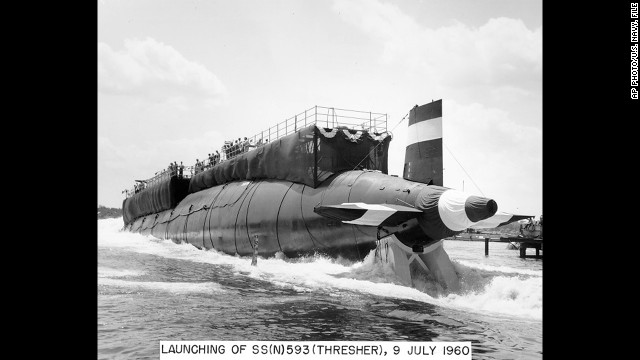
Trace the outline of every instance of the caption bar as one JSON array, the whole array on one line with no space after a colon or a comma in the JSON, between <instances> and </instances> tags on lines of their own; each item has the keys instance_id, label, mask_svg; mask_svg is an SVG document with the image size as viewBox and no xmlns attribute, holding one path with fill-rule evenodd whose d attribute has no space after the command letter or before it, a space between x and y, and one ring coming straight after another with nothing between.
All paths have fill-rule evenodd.
<instances>
[{"instance_id":1,"label":"caption bar","mask_svg":"<svg viewBox=\"0 0 640 360\"><path fill-rule=\"evenodd\" d=\"M631 4L631 44L632 42L631 49L631 99L638 99L638 33L638 4L639 3L635 2Z\"/></svg>"},{"instance_id":2,"label":"caption bar","mask_svg":"<svg viewBox=\"0 0 640 360\"><path fill-rule=\"evenodd\" d=\"M160 341L160 360L167 360L204 359L235 360L244 359L248 356L253 359L328 359L344 359L353 360L378 358L397 359L414 359L426 356L431 360L472 360L472 349L471 342L403 342L383 341L379 342L369 341L228 341Z\"/></svg>"}]
</instances>

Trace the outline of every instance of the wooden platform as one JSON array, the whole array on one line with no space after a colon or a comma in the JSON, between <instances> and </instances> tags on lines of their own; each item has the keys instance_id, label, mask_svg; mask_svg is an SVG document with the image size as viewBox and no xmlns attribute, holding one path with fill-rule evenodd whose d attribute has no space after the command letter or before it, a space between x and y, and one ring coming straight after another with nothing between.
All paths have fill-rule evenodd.
<instances>
[{"instance_id":1,"label":"wooden platform","mask_svg":"<svg viewBox=\"0 0 640 360\"><path fill-rule=\"evenodd\" d=\"M506 243L517 244L520 254L520 258L531 258L542 259L542 255L539 253L542 249L543 239L541 238L510 237L501 237L498 239L491 239L485 236L485 255L488 256L489 252L488 246L489 242L501 242ZM530 248L535 249L535 255L527 255L526 250Z\"/></svg>"}]
</instances>

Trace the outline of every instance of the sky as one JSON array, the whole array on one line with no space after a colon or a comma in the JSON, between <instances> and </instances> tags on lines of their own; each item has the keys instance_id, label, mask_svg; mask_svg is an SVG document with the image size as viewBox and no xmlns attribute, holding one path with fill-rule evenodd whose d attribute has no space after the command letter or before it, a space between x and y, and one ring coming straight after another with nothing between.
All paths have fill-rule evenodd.
<instances>
[{"instance_id":1,"label":"sky","mask_svg":"<svg viewBox=\"0 0 640 360\"><path fill-rule=\"evenodd\" d=\"M124 197L121 191L132 187L135 179L147 179L175 160L189 166L221 147L225 140L253 135L316 105L388 114L388 128L394 136L389 149L389 173L402 176L409 118L402 120L412 107L443 99L444 186L495 199L501 212L540 216L542 212L542 0L313 0L219 0L199 1L173 0L98 0L97 88L98 205L121 208Z\"/></svg>"}]
</instances>

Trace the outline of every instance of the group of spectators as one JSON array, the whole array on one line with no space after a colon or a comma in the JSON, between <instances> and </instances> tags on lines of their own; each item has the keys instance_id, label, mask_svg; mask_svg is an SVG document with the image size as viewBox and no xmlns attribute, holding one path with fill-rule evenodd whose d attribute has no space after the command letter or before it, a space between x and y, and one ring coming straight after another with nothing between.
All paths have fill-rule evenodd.
<instances>
[{"instance_id":1,"label":"group of spectators","mask_svg":"<svg viewBox=\"0 0 640 360\"><path fill-rule=\"evenodd\" d=\"M208 154L206 160L202 160L197 159L192 171L192 175L195 175L223 162L227 159L229 159L246 152L258 146L268 143L268 138L263 142L262 138L255 144L253 139L249 139L245 136L244 141L241 137L233 141L226 141L222 147L222 154L217 150L213 153Z\"/></svg>"},{"instance_id":2,"label":"group of spectators","mask_svg":"<svg viewBox=\"0 0 640 360\"><path fill-rule=\"evenodd\" d=\"M222 149L227 159L232 158L238 155L246 152L258 146L264 145L263 144L263 139L259 139L255 144L253 139L249 139L246 137L244 137L244 141L241 137L233 141L225 141ZM268 139L264 140L264 144L268 143Z\"/></svg>"},{"instance_id":3,"label":"group of spectators","mask_svg":"<svg viewBox=\"0 0 640 360\"><path fill-rule=\"evenodd\" d=\"M147 183L153 184L165 178L169 178L176 175L179 177L183 177L183 174L185 167L181 162L179 166L176 161L170 164L167 168L162 170L155 173L153 178L147 180Z\"/></svg>"},{"instance_id":4,"label":"group of spectators","mask_svg":"<svg viewBox=\"0 0 640 360\"><path fill-rule=\"evenodd\" d=\"M134 185L133 189L126 189L122 191L128 197L138 193L150 186L166 178L176 175L182 179L185 167L181 162L179 166L176 161L169 164L168 168L162 170L155 173L153 178L143 181L137 181Z\"/></svg>"},{"instance_id":5,"label":"group of spectators","mask_svg":"<svg viewBox=\"0 0 640 360\"><path fill-rule=\"evenodd\" d=\"M129 197L133 195L138 193L143 190L147 187L147 183L145 182L136 182L134 185L133 189L126 189L121 192L124 193L125 193L126 197Z\"/></svg>"},{"instance_id":6,"label":"group of spectators","mask_svg":"<svg viewBox=\"0 0 640 360\"><path fill-rule=\"evenodd\" d=\"M170 177L176 175L181 178L183 177L184 166L181 161L180 165L179 166L175 160L172 164L171 162L168 167L166 172L162 171L166 174L168 171L168 176Z\"/></svg>"},{"instance_id":7,"label":"group of spectators","mask_svg":"<svg viewBox=\"0 0 640 360\"><path fill-rule=\"evenodd\" d=\"M224 161L221 157L220 153L216 149L216 152L208 154L206 161L205 160L201 161L197 159L192 171L192 175L197 174L218 164Z\"/></svg>"},{"instance_id":8,"label":"group of spectators","mask_svg":"<svg viewBox=\"0 0 640 360\"><path fill-rule=\"evenodd\" d=\"M523 237L524 236L523 229L525 230L534 231L538 229L542 232L543 219L541 214L540 216L540 220L536 222L533 218L529 218L529 221L525 224L520 224L520 233Z\"/></svg>"},{"instance_id":9,"label":"group of spectators","mask_svg":"<svg viewBox=\"0 0 640 360\"><path fill-rule=\"evenodd\" d=\"M245 137L232 141L226 141L222 147L222 154L217 150L213 153L208 154L207 159L201 161L197 158L195 165L190 168L191 175L197 174L225 161L225 159L229 159L246 152L256 147L268 143L268 139L263 140L261 139L254 143L255 140ZM167 168L155 173L154 177L145 181L136 183L133 189L127 189L122 192L128 197L134 195L164 178L174 176L183 177L185 167L181 161L178 166L177 162L172 162Z\"/></svg>"}]
</instances>

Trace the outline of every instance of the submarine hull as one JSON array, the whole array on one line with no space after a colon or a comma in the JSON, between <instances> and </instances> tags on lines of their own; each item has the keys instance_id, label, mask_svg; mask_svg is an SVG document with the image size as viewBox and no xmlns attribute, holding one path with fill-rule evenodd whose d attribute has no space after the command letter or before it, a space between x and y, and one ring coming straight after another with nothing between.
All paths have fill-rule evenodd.
<instances>
[{"instance_id":1,"label":"submarine hull","mask_svg":"<svg viewBox=\"0 0 640 360\"><path fill-rule=\"evenodd\" d=\"M372 171L349 171L334 176L315 189L303 184L280 180L238 181L216 186L187 195L175 208L138 218L125 226L126 230L152 235L158 238L189 243L199 248L214 249L228 254L253 255L255 239L259 240L258 255L270 256L280 251L289 257L320 253L352 259L363 259L375 246L379 236L377 227L348 224L318 214L313 209L319 205L333 205L358 202L374 204L414 204L420 192L429 186ZM422 233L416 223L411 231L405 231L404 241L425 244L435 240Z\"/></svg>"},{"instance_id":2,"label":"submarine hull","mask_svg":"<svg viewBox=\"0 0 640 360\"><path fill-rule=\"evenodd\" d=\"M454 235L481 221L492 217L498 209L494 200L465 194L442 186L441 102L433 102L413 109L410 113L410 128L415 135L407 149L403 178L387 175L387 151L391 135L386 133L386 115L383 133L363 131L341 127L327 128L307 124L305 114L303 127L293 133L227 160L206 171L195 174L188 182L152 182L150 188L125 200L123 207L124 229L178 242L186 242L202 249L213 249L229 254L271 256L280 252L291 258L316 253L362 261L374 248L392 259L399 274L409 282L408 269L418 263L422 269L431 273L447 289L458 290L459 283L454 267L442 246L444 238ZM369 125L373 121L369 112Z\"/></svg>"}]
</instances>

